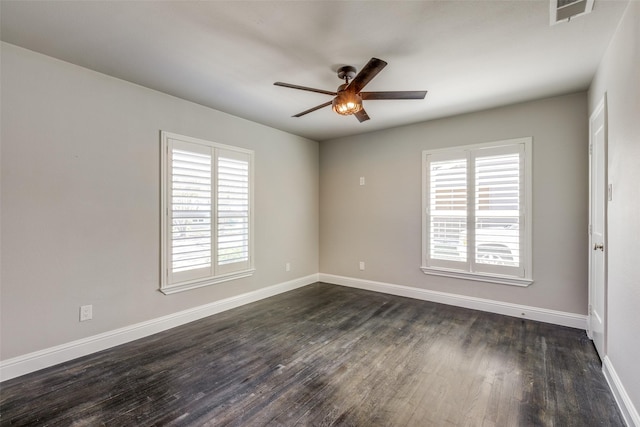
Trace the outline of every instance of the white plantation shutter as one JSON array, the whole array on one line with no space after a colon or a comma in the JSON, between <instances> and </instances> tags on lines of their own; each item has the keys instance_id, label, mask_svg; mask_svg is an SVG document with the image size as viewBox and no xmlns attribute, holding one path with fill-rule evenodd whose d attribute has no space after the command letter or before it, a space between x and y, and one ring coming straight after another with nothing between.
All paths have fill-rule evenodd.
<instances>
[{"instance_id":1,"label":"white plantation shutter","mask_svg":"<svg viewBox=\"0 0 640 427\"><path fill-rule=\"evenodd\" d=\"M481 150L475 152L474 214L475 218L474 271L502 274L522 275L522 242L520 238L521 212L521 201L524 195L524 186L521 178L523 166L523 156L520 145Z\"/></svg>"},{"instance_id":2,"label":"white plantation shutter","mask_svg":"<svg viewBox=\"0 0 640 427\"><path fill-rule=\"evenodd\" d=\"M251 240L251 212L252 152L183 136L162 132L163 159L162 202L162 271L161 292L169 293L190 289L250 275L253 271Z\"/></svg>"},{"instance_id":3,"label":"white plantation shutter","mask_svg":"<svg viewBox=\"0 0 640 427\"><path fill-rule=\"evenodd\" d=\"M211 219L212 215L211 192L211 157L210 150L202 150L198 153L194 147L181 148L171 147L171 243L171 273L176 273L202 270L201 274L189 274L189 276L208 275L211 271Z\"/></svg>"},{"instance_id":4,"label":"white plantation shutter","mask_svg":"<svg viewBox=\"0 0 640 427\"><path fill-rule=\"evenodd\" d=\"M249 203L250 199L249 186L249 156L241 153L236 153L220 150L217 159L217 196L217 263L220 270L230 270L229 266L249 263L249 226L250 218Z\"/></svg>"},{"instance_id":5,"label":"white plantation shutter","mask_svg":"<svg viewBox=\"0 0 640 427\"><path fill-rule=\"evenodd\" d=\"M466 233L467 223L467 160L465 156L461 158L454 155L453 158L438 156L430 156L428 162L429 174L428 195L429 229L429 256L432 265L437 265L445 267L457 267L452 263L466 263L467 259L466 249L461 251Z\"/></svg>"},{"instance_id":6,"label":"white plantation shutter","mask_svg":"<svg viewBox=\"0 0 640 427\"><path fill-rule=\"evenodd\" d=\"M452 275L456 277L478 277L481 281L491 277L502 283L530 284L531 229L529 217L531 193L530 161L530 137L521 139L449 149L423 152L424 181L423 200L425 215L423 222L423 271L429 274Z\"/></svg>"}]
</instances>

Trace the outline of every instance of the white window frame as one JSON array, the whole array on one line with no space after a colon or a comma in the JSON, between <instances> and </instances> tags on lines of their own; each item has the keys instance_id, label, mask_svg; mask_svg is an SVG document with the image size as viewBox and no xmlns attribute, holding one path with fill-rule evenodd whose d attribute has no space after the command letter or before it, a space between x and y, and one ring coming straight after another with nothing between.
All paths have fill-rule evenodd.
<instances>
[{"instance_id":1,"label":"white window frame","mask_svg":"<svg viewBox=\"0 0 640 427\"><path fill-rule=\"evenodd\" d=\"M426 150L422 152L422 263L421 270L426 274L486 282L519 286L527 286L533 283L532 270L532 137L513 139L434 150ZM520 179L523 180L520 195L520 264L519 268L496 267L484 265L481 272L475 264L474 248L475 230L469 231L475 221L475 183L474 178L475 158L497 153L506 150L517 148L521 156L521 168ZM432 159L447 160L464 157L467 159L467 232L469 240L467 258L464 262L432 260L429 253L430 245L430 212L429 193L430 189L429 164Z\"/></svg>"},{"instance_id":2,"label":"white window frame","mask_svg":"<svg viewBox=\"0 0 640 427\"><path fill-rule=\"evenodd\" d=\"M161 275L160 291L166 295L250 276L254 274L253 236L254 232L253 217L253 192L254 184L253 179L254 151L167 132L161 131ZM184 272L172 273L172 205L172 151L173 146L186 148L190 151L210 154L212 164L211 171L211 266L200 271L192 270ZM248 161L249 208L248 231L248 259L234 264L218 265L217 260L217 227L218 207L217 181L218 159L219 155L228 158L241 158Z\"/></svg>"}]
</instances>

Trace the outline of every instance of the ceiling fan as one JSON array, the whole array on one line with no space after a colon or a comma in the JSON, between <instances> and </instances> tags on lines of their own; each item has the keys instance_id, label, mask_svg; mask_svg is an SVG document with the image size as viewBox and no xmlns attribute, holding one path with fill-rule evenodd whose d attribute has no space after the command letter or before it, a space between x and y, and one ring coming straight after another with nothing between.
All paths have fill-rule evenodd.
<instances>
[{"instance_id":1,"label":"ceiling fan","mask_svg":"<svg viewBox=\"0 0 640 427\"><path fill-rule=\"evenodd\" d=\"M297 114L291 117L299 117L330 105L335 112L342 115L355 115L360 123L370 119L362 105L362 100L391 100L424 99L428 91L398 91L376 92L360 92L388 63L384 61L373 57L357 75L355 67L349 66L340 67L337 72L338 77L346 82L339 86L336 92L279 82L275 82L274 85L330 95L336 97L332 100Z\"/></svg>"}]
</instances>

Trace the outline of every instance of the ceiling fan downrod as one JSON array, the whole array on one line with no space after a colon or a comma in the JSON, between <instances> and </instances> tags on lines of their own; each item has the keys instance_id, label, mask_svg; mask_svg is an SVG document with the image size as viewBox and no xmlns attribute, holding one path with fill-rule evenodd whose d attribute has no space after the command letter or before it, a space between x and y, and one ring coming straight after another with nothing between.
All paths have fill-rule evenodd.
<instances>
[{"instance_id":1,"label":"ceiling fan downrod","mask_svg":"<svg viewBox=\"0 0 640 427\"><path fill-rule=\"evenodd\" d=\"M352 66L341 66L337 71L338 78L342 79L340 80L345 80L345 82L348 86L349 80L353 79L356 75L356 68Z\"/></svg>"}]
</instances>

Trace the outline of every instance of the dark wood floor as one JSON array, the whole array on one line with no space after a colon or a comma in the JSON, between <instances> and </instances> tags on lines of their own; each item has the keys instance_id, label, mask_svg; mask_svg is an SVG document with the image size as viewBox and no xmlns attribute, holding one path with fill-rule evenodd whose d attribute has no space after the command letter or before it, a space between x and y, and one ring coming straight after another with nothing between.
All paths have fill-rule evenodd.
<instances>
[{"instance_id":1,"label":"dark wood floor","mask_svg":"<svg viewBox=\"0 0 640 427\"><path fill-rule=\"evenodd\" d=\"M0 384L0 425L77 426L226 426L527 426L624 426L602 373L600 362L584 331L404 298L318 283L67 363Z\"/></svg>"}]
</instances>

